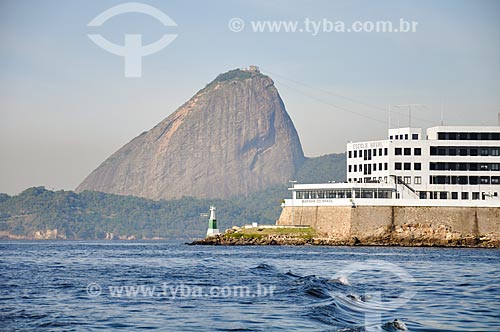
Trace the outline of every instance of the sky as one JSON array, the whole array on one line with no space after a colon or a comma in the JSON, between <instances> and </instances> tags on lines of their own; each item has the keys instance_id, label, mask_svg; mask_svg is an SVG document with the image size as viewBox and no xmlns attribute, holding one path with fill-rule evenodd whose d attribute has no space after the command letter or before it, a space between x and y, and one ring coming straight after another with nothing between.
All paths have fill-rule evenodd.
<instances>
[{"instance_id":1,"label":"sky","mask_svg":"<svg viewBox=\"0 0 500 332\"><path fill-rule=\"evenodd\" d=\"M88 26L89 22L105 10L127 1L65 0L0 0L0 192L16 194L31 186L45 186L49 189L73 190L85 177L110 155L133 138L160 122L219 74L228 70L256 65L273 79L299 134L305 154L310 157L345 151L346 141L359 141L385 138L389 123L389 108L391 127L409 125L407 108L399 105L416 104L412 112L412 126L425 128L440 125L496 125L500 104L500 1L490 0L450 1L275 1L265 0L243 1L141 1L167 15L176 25L164 25L154 17L141 13L125 13L112 17L100 26ZM140 77L125 77L124 58L107 52L89 39L88 34L98 34L115 44L124 45L125 34L140 34L144 45L153 43L166 34L178 35L170 44L153 54L142 57L142 73ZM417 23L415 32L369 32L372 22L389 21L398 27L400 20ZM255 24L285 21L298 22L296 31L255 31ZM330 31L328 22L348 27L359 20L368 28L360 32Z\"/></svg>"}]
</instances>

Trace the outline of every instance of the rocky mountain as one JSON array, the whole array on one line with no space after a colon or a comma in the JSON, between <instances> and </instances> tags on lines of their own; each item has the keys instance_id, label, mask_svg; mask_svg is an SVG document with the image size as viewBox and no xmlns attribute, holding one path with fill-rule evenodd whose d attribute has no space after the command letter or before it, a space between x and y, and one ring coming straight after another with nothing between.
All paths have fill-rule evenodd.
<instances>
[{"instance_id":1,"label":"rocky mountain","mask_svg":"<svg viewBox=\"0 0 500 332\"><path fill-rule=\"evenodd\" d=\"M168 199L189 196L203 198L226 198L236 195L245 195L279 184L286 184L294 176L305 160L299 138L272 79L262 74L255 66L250 69L236 69L220 75L173 113L150 130L139 135L108 158L79 185L76 191L90 190L123 195L130 195L154 199Z\"/></svg>"}]
</instances>

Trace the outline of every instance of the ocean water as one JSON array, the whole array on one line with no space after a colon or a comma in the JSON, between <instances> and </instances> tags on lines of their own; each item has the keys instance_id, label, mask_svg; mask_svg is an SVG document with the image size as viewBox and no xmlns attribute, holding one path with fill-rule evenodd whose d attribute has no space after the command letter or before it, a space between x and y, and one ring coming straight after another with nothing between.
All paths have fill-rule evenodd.
<instances>
[{"instance_id":1,"label":"ocean water","mask_svg":"<svg viewBox=\"0 0 500 332\"><path fill-rule=\"evenodd\" d=\"M175 242L0 242L0 331L83 331L104 330L218 331L500 331L500 251L483 249L406 248L364 247L282 247L276 246L236 247L190 246Z\"/></svg>"}]
</instances>

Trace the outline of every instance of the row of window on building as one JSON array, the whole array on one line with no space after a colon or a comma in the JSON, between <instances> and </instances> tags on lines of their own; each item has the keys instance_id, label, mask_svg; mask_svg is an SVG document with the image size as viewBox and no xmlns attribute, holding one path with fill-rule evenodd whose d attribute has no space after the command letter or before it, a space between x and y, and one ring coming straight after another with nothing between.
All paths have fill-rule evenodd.
<instances>
[{"instance_id":1,"label":"row of window on building","mask_svg":"<svg viewBox=\"0 0 500 332\"><path fill-rule=\"evenodd\" d=\"M485 200L487 197L496 198L498 197L498 192L470 192L472 193L466 192L458 192L436 191L432 191L428 192L419 192L420 199L438 199L445 200L449 199L454 200L458 200L459 198L462 200Z\"/></svg>"},{"instance_id":2,"label":"row of window on building","mask_svg":"<svg viewBox=\"0 0 500 332\"><path fill-rule=\"evenodd\" d=\"M500 156L500 148L496 147L440 147L436 147L430 146L430 155L435 156L435 155L440 156Z\"/></svg>"},{"instance_id":3,"label":"row of window on building","mask_svg":"<svg viewBox=\"0 0 500 332\"><path fill-rule=\"evenodd\" d=\"M389 138L391 140L408 140L409 138L409 134L401 134L399 135L390 135ZM419 139L419 135L414 133L412 135L411 133L412 140L417 140Z\"/></svg>"},{"instance_id":4,"label":"row of window on building","mask_svg":"<svg viewBox=\"0 0 500 332\"><path fill-rule=\"evenodd\" d=\"M439 171L496 171L500 170L500 163L467 163L445 162L431 162L429 165L429 169L432 171L438 170Z\"/></svg>"},{"instance_id":5,"label":"row of window on building","mask_svg":"<svg viewBox=\"0 0 500 332\"><path fill-rule=\"evenodd\" d=\"M357 198L372 198L387 199L392 197L393 191L385 189L367 189L357 188L355 189L327 190L328 191L320 190L298 191L296 193L296 199L320 199ZM498 197L498 192L474 192L438 191L419 191L418 194L420 199L434 199L449 200L447 199L456 200L460 199L463 200L484 200L489 197L494 198ZM396 195L396 198L401 198L400 195Z\"/></svg>"},{"instance_id":6,"label":"row of window on building","mask_svg":"<svg viewBox=\"0 0 500 332\"><path fill-rule=\"evenodd\" d=\"M377 171L388 170L388 163L376 163L372 164L366 164L352 165L348 165L348 172L358 172L358 168L360 173L364 170L365 174L371 174L372 170Z\"/></svg>"},{"instance_id":7,"label":"row of window on building","mask_svg":"<svg viewBox=\"0 0 500 332\"><path fill-rule=\"evenodd\" d=\"M429 171L500 171L500 163L462 163L440 162L429 162ZM371 164L348 165L348 173L355 172L363 172L364 175L369 175L376 171L388 170L388 163L375 163ZM406 171L422 171L422 164L418 162L413 163L409 162L394 162L394 169L397 171L405 170Z\"/></svg>"},{"instance_id":8,"label":"row of window on building","mask_svg":"<svg viewBox=\"0 0 500 332\"><path fill-rule=\"evenodd\" d=\"M369 175L376 171L388 171L388 163L375 163L371 164L348 165L348 173L355 172L363 172L364 175ZM395 162L394 167L395 165L395 170L412 170L412 163L406 162L405 163L399 162ZM422 169L422 163L413 163L413 170L418 171Z\"/></svg>"},{"instance_id":9,"label":"row of window on building","mask_svg":"<svg viewBox=\"0 0 500 332\"><path fill-rule=\"evenodd\" d=\"M348 151L348 158L364 158L364 160L371 160L372 156L374 157L379 156L388 155L388 148L373 148L375 149L356 150L352 151Z\"/></svg>"},{"instance_id":10,"label":"row of window on building","mask_svg":"<svg viewBox=\"0 0 500 332\"><path fill-rule=\"evenodd\" d=\"M376 189L357 188L353 189L324 190L296 191L296 199L324 199L347 198L391 198L393 190L385 189Z\"/></svg>"},{"instance_id":11,"label":"row of window on building","mask_svg":"<svg viewBox=\"0 0 500 332\"><path fill-rule=\"evenodd\" d=\"M496 147L440 147L430 146L430 155L435 156L500 156L500 148ZM372 157L388 155L388 148L380 148L376 149L371 149L348 151L348 158L364 158L364 160L371 160ZM413 151L413 155L418 156L422 155L422 148L410 148L394 147L394 155L403 155L407 156L412 155L412 149Z\"/></svg>"},{"instance_id":12,"label":"row of window on building","mask_svg":"<svg viewBox=\"0 0 500 332\"><path fill-rule=\"evenodd\" d=\"M471 132L473 133L465 132L438 132L438 140L500 140L500 133L496 132L492 133L483 133Z\"/></svg>"},{"instance_id":13,"label":"row of window on building","mask_svg":"<svg viewBox=\"0 0 500 332\"><path fill-rule=\"evenodd\" d=\"M429 178L429 184L440 184L463 185L500 185L500 176L462 176L430 175ZM352 178L348 178L348 182L368 183L381 182L387 183L387 176L382 177L374 177ZM399 183L419 185L423 184L422 183L422 176L397 176L396 178Z\"/></svg>"},{"instance_id":14,"label":"row of window on building","mask_svg":"<svg viewBox=\"0 0 500 332\"><path fill-rule=\"evenodd\" d=\"M406 148L396 147L394 153L396 155L411 155L412 148ZM414 148L413 151L414 152L413 155L420 156L421 154L421 148Z\"/></svg>"},{"instance_id":15,"label":"row of window on building","mask_svg":"<svg viewBox=\"0 0 500 332\"><path fill-rule=\"evenodd\" d=\"M348 182L359 183L386 183L388 182L388 178L389 177L386 176L382 177L374 177L352 178L348 178ZM402 177L400 176L396 178L400 181L398 182L402 183L411 184L412 182L411 180L412 178L411 176L406 176ZM413 182L415 184L421 184L422 182L422 177L420 176L415 176L414 178L413 176L414 181Z\"/></svg>"},{"instance_id":16,"label":"row of window on building","mask_svg":"<svg viewBox=\"0 0 500 332\"><path fill-rule=\"evenodd\" d=\"M439 175L435 176L429 176L429 184L443 184L464 185L476 185L489 184L496 185L500 184L500 176L454 176Z\"/></svg>"}]
</instances>

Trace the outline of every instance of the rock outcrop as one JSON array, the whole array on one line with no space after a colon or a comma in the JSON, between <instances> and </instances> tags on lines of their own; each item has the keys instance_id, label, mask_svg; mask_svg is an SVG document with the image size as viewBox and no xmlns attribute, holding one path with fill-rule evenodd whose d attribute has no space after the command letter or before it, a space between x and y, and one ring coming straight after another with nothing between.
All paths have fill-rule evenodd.
<instances>
[{"instance_id":1,"label":"rock outcrop","mask_svg":"<svg viewBox=\"0 0 500 332\"><path fill-rule=\"evenodd\" d=\"M247 234L244 236L235 236L234 232L227 231L223 234L194 241L189 245L222 245L231 246L236 245L240 246L247 245L303 245L326 246L394 246L417 247L456 247L479 248L500 248L500 240L492 236L487 236L477 237L458 234L450 238L438 238L423 234L419 237L408 236L404 237L389 233L364 238L360 238L353 236L349 238L324 237L320 236L308 237L301 236L294 233L269 234L258 236L258 233L254 234Z\"/></svg>"},{"instance_id":2,"label":"rock outcrop","mask_svg":"<svg viewBox=\"0 0 500 332\"><path fill-rule=\"evenodd\" d=\"M130 195L156 199L168 199L189 196L204 198L225 198L236 195L243 195L265 189L276 184L286 184L304 162L303 152L298 135L281 99L272 79L253 68L249 70L233 70L219 76L168 117L150 130L143 133L124 146L106 160L79 185L76 191L90 190L125 195Z\"/></svg>"}]
</instances>

